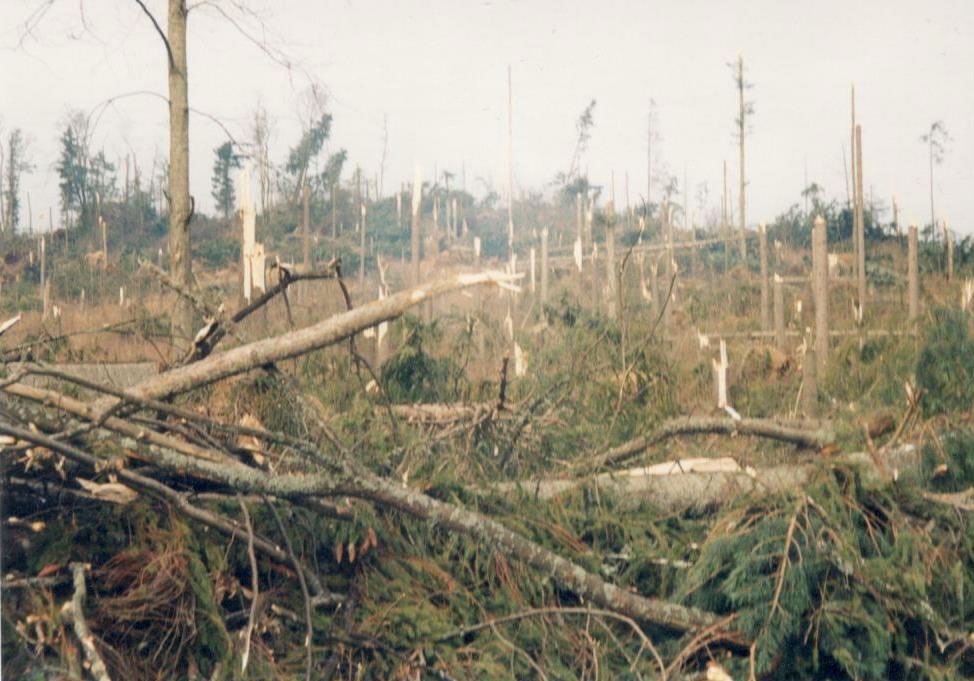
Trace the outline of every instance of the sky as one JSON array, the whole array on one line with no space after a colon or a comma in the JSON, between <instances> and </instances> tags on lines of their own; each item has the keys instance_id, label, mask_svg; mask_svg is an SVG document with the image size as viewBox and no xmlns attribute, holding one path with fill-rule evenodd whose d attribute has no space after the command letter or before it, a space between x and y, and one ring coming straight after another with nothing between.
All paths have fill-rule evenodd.
<instances>
[{"instance_id":1,"label":"sky","mask_svg":"<svg viewBox=\"0 0 974 681\"><path fill-rule=\"evenodd\" d=\"M823 186L828 197L844 201L850 138L850 85L856 84L857 120L862 126L865 195L887 205L895 193L902 222L927 222L930 214L927 148L919 139L935 120L943 121L951 137L942 163L934 169L937 210L961 236L974 233L974 6L970 0L869 0L611 1L581 3L564 0L466 2L438 0L383 2L284 0L189 0L189 82L191 149L191 189L203 211L213 211L210 183L215 148L231 135L245 141L256 104L262 103L272 117L271 158L281 163L300 134L302 115L312 83L323 91L334 118L330 150L347 149L350 163L372 178L379 170L388 128L384 194L411 179L417 163L428 180L444 169L466 178L466 189L481 197L487 187L507 195L507 70L512 69L514 192L550 191L555 174L568 170L575 144L577 118L590 100L596 99L593 132L581 165L593 182L609 188L614 177L617 204L625 204L626 175L633 204L647 193L647 116L654 111L653 173L687 178L696 215L719 211L723 161L736 188L738 156L734 126L738 96L727 64L742 54L754 113L747 143L748 223L768 222L799 200L806 180ZM35 229L47 229L49 205L59 225L56 164L61 129L70 110L95 113L94 145L116 159L132 152L144 170L168 151L168 112L164 99L143 92L167 93L166 62L162 42L134 0L0 0L0 130L24 129L35 170L23 180L33 208ZM146 0L146 4L165 27L165 0Z\"/></svg>"}]
</instances>

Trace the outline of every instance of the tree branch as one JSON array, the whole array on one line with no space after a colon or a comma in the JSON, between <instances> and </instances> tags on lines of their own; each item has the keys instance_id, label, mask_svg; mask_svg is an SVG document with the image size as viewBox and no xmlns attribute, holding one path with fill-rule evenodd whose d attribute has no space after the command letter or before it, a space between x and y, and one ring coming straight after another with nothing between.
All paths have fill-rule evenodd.
<instances>
[{"instance_id":1,"label":"tree branch","mask_svg":"<svg viewBox=\"0 0 974 681\"><path fill-rule=\"evenodd\" d=\"M83 601L86 595L85 576L85 566L80 563L71 563L71 569L73 573L74 593L71 601L64 606L63 613L69 617L73 624L74 631L81 644L86 657L90 665L91 672L97 681L111 681L104 662L94 643L94 637L89 628L83 612Z\"/></svg>"},{"instance_id":2,"label":"tree branch","mask_svg":"<svg viewBox=\"0 0 974 681\"><path fill-rule=\"evenodd\" d=\"M614 585L491 519L473 511L441 501L402 486L400 482L388 480L363 469L351 461L342 462L342 469L334 475L320 473L291 475L275 475L240 464L220 464L186 456L174 451L161 449L150 452L152 463L163 468L179 470L226 485L239 492L272 495L293 500L322 496L344 496L364 499L399 511L485 543L525 563L599 606L638 620L644 620L681 631L692 630L712 626L720 621L715 615L690 607L640 595ZM62 452L72 451L76 457L79 451L57 440L0 422L0 432ZM728 631L727 640L738 641L740 636Z\"/></svg>"},{"instance_id":3,"label":"tree branch","mask_svg":"<svg viewBox=\"0 0 974 681\"><path fill-rule=\"evenodd\" d=\"M133 0L141 9L149 19L164 45L167 53L169 68L174 70L176 67L174 57L168 38L152 13L148 9L142 0Z\"/></svg>"},{"instance_id":4,"label":"tree branch","mask_svg":"<svg viewBox=\"0 0 974 681\"><path fill-rule=\"evenodd\" d=\"M729 418L710 418L685 416L667 420L648 435L640 436L607 451L597 457L591 468L597 469L607 465L621 463L666 440L677 436L709 434L735 435L740 434L766 438L796 445L803 448L820 449L835 441L835 435L831 430L817 422L809 422L811 427L805 428L782 424L773 420L752 418L737 420Z\"/></svg>"}]
</instances>

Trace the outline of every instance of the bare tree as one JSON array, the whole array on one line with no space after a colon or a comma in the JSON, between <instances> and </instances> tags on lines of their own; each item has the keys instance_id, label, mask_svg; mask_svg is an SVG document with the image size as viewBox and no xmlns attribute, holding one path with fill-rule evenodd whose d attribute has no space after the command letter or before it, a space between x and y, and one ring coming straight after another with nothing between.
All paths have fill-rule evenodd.
<instances>
[{"instance_id":1,"label":"bare tree","mask_svg":"<svg viewBox=\"0 0 974 681\"><path fill-rule=\"evenodd\" d=\"M168 0L167 31L163 31L161 25L142 0L134 0L149 20L162 41L167 54L168 74L170 133L170 147L168 185L170 269L175 283L191 289L192 276L189 229L194 210L193 200L189 188L189 119L187 41L188 8L185 0ZM193 338L193 310L189 301L179 297L173 317L173 334L177 344L187 343Z\"/></svg>"},{"instance_id":2,"label":"bare tree","mask_svg":"<svg viewBox=\"0 0 974 681\"><path fill-rule=\"evenodd\" d=\"M921 141L928 146L929 154L929 182L931 217L931 228L936 231L936 221L934 195L934 165L939 165L942 161L946 149L946 145L951 139L943 121L938 120L931 124L928 132L921 136Z\"/></svg>"},{"instance_id":3,"label":"bare tree","mask_svg":"<svg viewBox=\"0 0 974 681\"><path fill-rule=\"evenodd\" d=\"M743 58L739 54L737 62L729 65L733 71L734 81L738 91L739 103L739 111L735 123L739 146L739 162L740 166L739 181L740 185L739 190L740 247L742 259L746 259L746 241L745 237L746 223L746 186L745 153L745 140L748 129L748 121L754 110L752 102L745 102L744 91L750 88L751 84L745 81L744 74Z\"/></svg>"}]
</instances>

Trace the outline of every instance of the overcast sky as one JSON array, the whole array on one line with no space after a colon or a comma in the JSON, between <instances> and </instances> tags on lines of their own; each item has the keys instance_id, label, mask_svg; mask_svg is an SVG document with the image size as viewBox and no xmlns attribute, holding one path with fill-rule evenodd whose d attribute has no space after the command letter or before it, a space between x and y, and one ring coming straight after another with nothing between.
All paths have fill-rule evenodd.
<instances>
[{"instance_id":1,"label":"overcast sky","mask_svg":"<svg viewBox=\"0 0 974 681\"><path fill-rule=\"evenodd\" d=\"M737 97L727 63L743 54L755 109L748 146L749 224L770 219L799 200L805 177L824 186L829 197L846 198L842 153L849 153L849 87L856 83L858 120L863 126L865 188L886 203L896 194L903 220L929 221L927 150L918 140L934 120L943 120L952 138L942 165L935 169L938 210L962 235L974 232L974 8L971 0L805 0L586 2L551 0L527 2L238 0L261 20L240 13L229 0L210 0L189 14L190 105L221 120L234 135L245 139L254 104L261 100L273 117L272 157L281 162L299 133L299 103L312 79L325 87L334 119L331 149L343 148L372 177L382 158L384 116L388 121L387 192L412 176L416 162L431 179L434 167L466 173L467 188L482 196L481 177L505 194L507 141L507 65L513 72L515 190L543 190L571 161L577 118L590 99L597 100L592 137L583 165L594 182L607 185L614 170L618 203L624 202L624 177L628 171L632 201L646 192L647 113L654 100L659 138L654 148L654 167L688 179L694 195L705 182L713 210L719 206L724 159L736 187L737 154L733 128ZM166 62L161 42L133 0L56 0L42 17L33 13L48 0L0 0L0 126L25 129L36 169L23 183L31 193L36 227L45 228L47 206L57 207L56 162L60 129L69 110L91 111L108 98L135 91L166 92ZM131 151L145 168L168 149L166 104L156 97L141 95L117 100L99 119L94 143L114 158ZM214 148L226 138L222 129L204 116L191 117L191 188L203 210L212 210L210 179ZM209 4L221 4L245 31L296 62L287 71ZM165 26L165 0L148 0L147 4ZM37 19L26 36L25 21Z\"/></svg>"}]
</instances>

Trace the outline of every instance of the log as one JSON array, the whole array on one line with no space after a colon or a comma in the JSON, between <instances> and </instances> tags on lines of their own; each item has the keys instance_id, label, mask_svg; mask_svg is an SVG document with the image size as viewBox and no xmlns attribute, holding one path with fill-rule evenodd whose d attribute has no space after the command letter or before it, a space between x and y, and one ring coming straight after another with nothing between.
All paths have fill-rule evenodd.
<instances>
[{"instance_id":1,"label":"log","mask_svg":"<svg viewBox=\"0 0 974 681\"><path fill-rule=\"evenodd\" d=\"M919 470L921 466L921 450L913 444L905 444L875 457L868 452L856 452L829 459L800 464L786 464L760 468L742 467L731 457L686 459L586 477L551 479L538 479L498 484L490 489L503 493L520 492L541 500L551 500L584 486L592 486L600 491L614 494L624 499L624 503L633 505L646 502L664 512L698 514L711 511L742 496L758 498L798 488L808 483L823 467L838 464L861 467L875 481L887 480L890 474L896 477L901 473Z\"/></svg>"}]
</instances>

